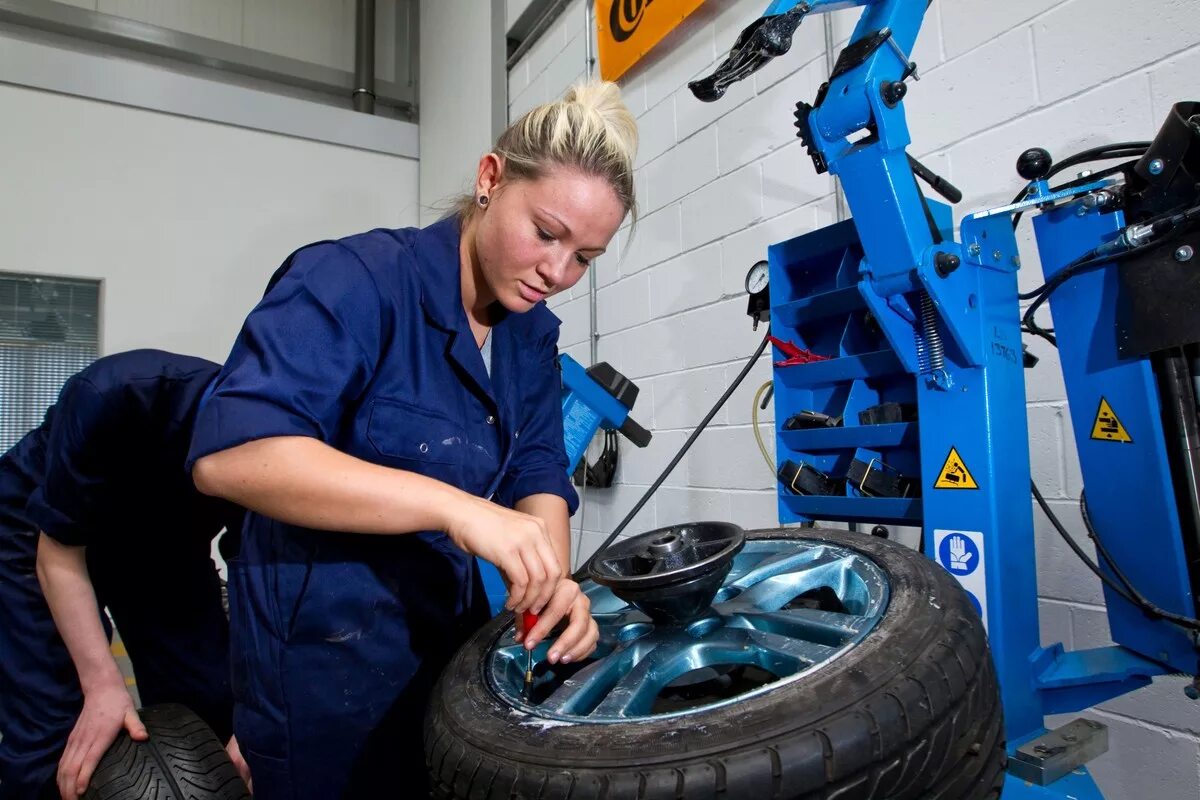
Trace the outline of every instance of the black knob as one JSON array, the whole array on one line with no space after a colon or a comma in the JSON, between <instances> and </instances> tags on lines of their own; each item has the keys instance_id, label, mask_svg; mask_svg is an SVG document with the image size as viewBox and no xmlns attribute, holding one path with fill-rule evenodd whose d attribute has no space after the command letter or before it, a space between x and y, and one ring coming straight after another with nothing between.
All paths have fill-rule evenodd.
<instances>
[{"instance_id":1,"label":"black knob","mask_svg":"<svg viewBox=\"0 0 1200 800\"><path fill-rule=\"evenodd\" d=\"M893 108L906 96L907 90L907 85L901 81L892 82L886 80L881 86L881 95L884 102L889 108Z\"/></svg>"},{"instance_id":2,"label":"black knob","mask_svg":"<svg viewBox=\"0 0 1200 800\"><path fill-rule=\"evenodd\" d=\"M1017 162L1017 171L1020 176L1028 181L1041 180L1048 176L1054 161L1049 152L1042 148L1031 148L1021 154Z\"/></svg>"},{"instance_id":3,"label":"black knob","mask_svg":"<svg viewBox=\"0 0 1200 800\"><path fill-rule=\"evenodd\" d=\"M939 277L945 278L958 269L961 265L961 261L958 256L950 253L940 252L935 255L935 270Z\"/></svg>"},{"instance_id":4,"label":"black knob","mask_svg":"<svg viewBox=\"0 0 1200 800\"><path fill-rule=\"evenodd\" d=\"M881 525L875 525L871 531L871 535L878 538L889 539L889 529Z\"/></svg>"}]
</instances>

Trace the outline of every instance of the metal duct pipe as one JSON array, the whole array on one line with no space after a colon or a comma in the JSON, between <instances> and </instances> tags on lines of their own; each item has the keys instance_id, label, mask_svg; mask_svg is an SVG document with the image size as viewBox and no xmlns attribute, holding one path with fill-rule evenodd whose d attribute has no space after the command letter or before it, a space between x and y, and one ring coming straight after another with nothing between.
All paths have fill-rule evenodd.
<instances>
[{"instance_id":1,"label":"metal duct pipe","mask_svg":"<svg viewBox=\"0 0 1200 800\"><path fill-rule=\"evenodd\" d=\"M353 107L357 111L374 115L375 107L375 23L376 17L374 0L357 0L356 11L355 64L355 88L352 94Z\"/></svg>"}]
</instances>

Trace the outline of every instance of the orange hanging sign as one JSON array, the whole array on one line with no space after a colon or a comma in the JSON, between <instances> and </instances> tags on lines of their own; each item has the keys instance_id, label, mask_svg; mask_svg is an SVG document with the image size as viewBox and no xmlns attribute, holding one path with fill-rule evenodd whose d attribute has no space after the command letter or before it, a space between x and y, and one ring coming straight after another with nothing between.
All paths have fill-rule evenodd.
<instances>
[{"instance_id":1,"label":"orange hanging sign","mask_svg":"<svg viewBox=\"0 0 1200 800\"><path fill-rule=\"evenodd\" d=\"M702 4L705 0L594 0L601 77L606 80L616 80L643 57L659 42Z\"/></svg>"}]
</instances>

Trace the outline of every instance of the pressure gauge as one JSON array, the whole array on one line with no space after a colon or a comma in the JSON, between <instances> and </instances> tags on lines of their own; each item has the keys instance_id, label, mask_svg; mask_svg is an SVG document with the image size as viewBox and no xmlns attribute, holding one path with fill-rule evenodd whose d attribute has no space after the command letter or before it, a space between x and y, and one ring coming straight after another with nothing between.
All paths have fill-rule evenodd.
<instances>
[{"instance_id":1,"label":"pressure gauge","mask_svg":"<svg viewBox=\"0 0 1200 800\"><path fill-rule=\"evenodd\" d=\"M746 291L750 294L757 294L764 291L767 287L769 282L769 271L768 262L764 260L758 262L751 267L747 274L745 284Z\"/></svg>"}]
</instances>

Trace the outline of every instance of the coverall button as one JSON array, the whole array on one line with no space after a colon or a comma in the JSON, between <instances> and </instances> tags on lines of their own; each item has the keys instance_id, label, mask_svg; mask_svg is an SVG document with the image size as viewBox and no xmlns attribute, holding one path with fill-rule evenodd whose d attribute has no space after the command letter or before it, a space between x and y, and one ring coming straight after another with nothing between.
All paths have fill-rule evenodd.
<instances>
[{"instance_id":1,"label":"coverall button","mask_svg":"<svg viewBox=\"0 0 1200 800\"><path fill-rule=\"evenodd\" d=\"M427 443L422 442L419 446L420 453L428 453L429 448Z\"/></svg>"},{"instance_id":2,"label":"coverall button","mask_svg":"<svg viewBox=\"0 0 1200 800\"><path fill-rule=\"evenodd\" d=\"M491 425L495 424L495 418L493 415L489 415L486 419L487 424Z\"/></svg>"}]
</instances>

